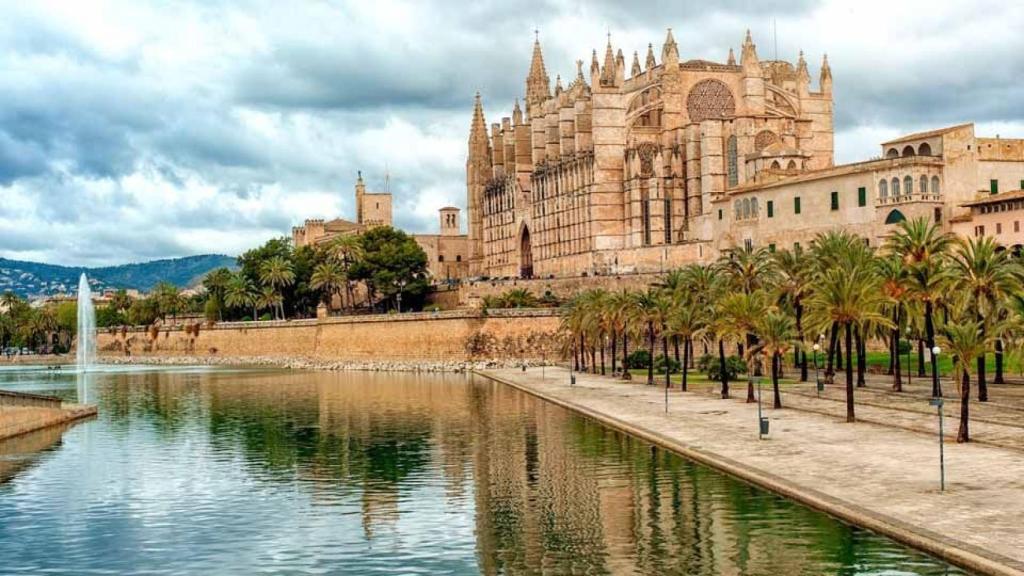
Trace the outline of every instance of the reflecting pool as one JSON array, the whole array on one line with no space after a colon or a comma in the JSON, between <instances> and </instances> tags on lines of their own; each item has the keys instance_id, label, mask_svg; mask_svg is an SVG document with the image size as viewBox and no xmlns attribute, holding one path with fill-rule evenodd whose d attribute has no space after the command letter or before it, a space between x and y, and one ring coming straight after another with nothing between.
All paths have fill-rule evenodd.
<instances>
[{"instance_id":1,"label":"reflecting pool","mask_svg":"<svg viewBox=\"0 0 1024 576\"><path fill-rule=\"evenodd\" d=\"M99 407L100 417L65 431L48 431L0 444L0 574L516 574L845 575L964 574L947 564L735 480L502 385L473 376L360 373L329 373L205 368L113 369L77 382L76 375L34 370L0 370L0 388L59 395L70 400L85 392Z\"/></svg>"}]
</instances>

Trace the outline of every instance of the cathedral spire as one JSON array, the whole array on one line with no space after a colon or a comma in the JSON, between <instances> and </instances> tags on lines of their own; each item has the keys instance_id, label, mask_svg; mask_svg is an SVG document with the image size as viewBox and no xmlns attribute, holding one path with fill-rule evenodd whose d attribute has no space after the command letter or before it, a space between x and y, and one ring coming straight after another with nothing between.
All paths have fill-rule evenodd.
<instances>
[{"instance_id":1,"label":"cathedral spire","mask_svg":"<svg viewBox=\"0 0 1024 576\"><path fill-rule=\"evenodd\" d=\"M809 93L810 76L808 70L807 64L802 50L800 49L797 67L797 85L798 91L801 97L806 97Z\"/></svg>"},{"instance_id":2,"label":"cathedral spire","mask_svg":"<svg viewBox=\"0 0 1024 576\"><path fill-rule=\"evenodd\" d=\"M531 110L532 106L537 105L550 97L550 81L545 68L541 47L539 40L539 34L535 31L535 39L529 72L526 83L527 87L526 93L527 105L527 112Z\"/></svg>"},{"instance_id":3,"label":"cathedral spire","mask_svg":"<svg viewBox=\"0 0 1024 576\"><path fill-rule=\"evenodd\" d=\"M556 75L555 92L555 96L559 95L563 92L563 88L561 80L560 75Z\"/></svg>"},{"instance_id":4,"label":"cathedral spire","mask_svg":"<svg viewBox=\"0 0 1024 576\"><path fill-rule=\"evenodd\" d=\"M612 38L609 31L608 37L602 70L602 85L613 85L616 71L615 68L615 57L610 38Z\"/></svg>"},{"instance_id":5,"label":"cathedral spire","mask_svg":"<svg viewBox=\"0 0 1024 576\"><path fill-rule=\"evenodd\" d=\"M477 91L475 97L473 115L469 139L471 144L482 139L486 144L487 140L487 128L482 105L481 94Z\"/></svg>"},{"instance_id":6,"label":"cathedral spire","mask_svg":"<svg viewBox=\"0 0 1024 576\"><path fill-rule=\"evenodd\" d=\"M513 117L512 117L514 125L522 125L522 111L520 107L519 99L516 97L513 112Z\"/></svg>"},{"instance_id":7,"label":"cathedral spire","mask_svg":"<svg viewBox=\"0 0 1024 576\"><path fill-rule=\"evenodd\" d=\"M731 66L735 66L736 65L736 61L733 49L734 48L730 47L728 55L727 64Z\"/></svg>"},{"instance_id":8,"label":"cathedral spire","mask_svg":"<svg viewBox=\"0 0 1024 576\"><path fill-rule=\"evenodd\" d=\"M642 70L639 59L638 52L634 51L634 56L632 65L631 70L631 77L639 76L642 72Z\"/></svg>"},{"instance_id":9,"label":"cathedral spire","mask_svg":"<svg viewBox=\"0 0 1024 576\"><path fill-rule=\"evenodd\" d=\"M577 74L576 78L574 82L579 85L584 86L585 84L585 78L583 73L583 69L584 61L580 59L576 61L577 69Z\"/></svg>"},{"instance_id":10,"label":"cathedral spire","mask_svg":"<svg viewBox=\"0 0 1024 576\"><path fill-rule=\"evenodd\" d=\"M670 61L678 63L679 57L678 48L672 32L672 28L668 28L667 33L662 52L662 60L666 63Z\"/></svg>"},{"instance_id":11,"label":"cathedral spire","mask_svg":"<svg viewBox=\"0 0 1024 576\"><path fill-rule=\"evenodd\" d=\"M751 76L755 75L759 76L762 75L758 58L756 51L756 47L752 40L750 30L748 29L742 46L741 57L740 61L746 75Z\"/></svg>"},{"instance_id":12,"label":"cathedral spire","mask_svg":"<svg viewBox=\"0 0 1024 576\"><path fill-rule=\"evenodd\" d=\"M653 45L649 42L646 58L646 69L649 70L653 69L656 65L656 62L653 50Z\"/></svg>"},{"instance_id":13,"label":"cathedral spire","mask_svg":"<svg viewBox=\"0 0 1024 576\"><path fill-rule=\"evenodd\" d=\"M832 90L832 75L830 66L828 60L827 53L823 57L820 74L820 89L822 93L830 94Z\"/></svg>"}]
</instances>

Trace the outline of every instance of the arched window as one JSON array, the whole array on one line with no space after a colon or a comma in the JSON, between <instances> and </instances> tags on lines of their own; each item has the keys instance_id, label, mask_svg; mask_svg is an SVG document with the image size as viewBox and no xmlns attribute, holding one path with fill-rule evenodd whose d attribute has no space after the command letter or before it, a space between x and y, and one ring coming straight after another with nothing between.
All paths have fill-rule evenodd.
<instances>
[{"instance_id":1,"label":"arched window","mask_svg":"<svg viewBox=\"0 0 1024 576\"><path fill-rule=\"evenodd\" d=\"M888 182L884 179L880 179L878 186L879 198L884 201L888 198Z\"/></svg>"},{"instance_id":2,"label":"arched window","mask_svg":"<svg viewBox=\"0 0 1024 576\"><path fill-rule=\"evenodd\" d=\"M918 149L918 155L925 156L932 156L931 146L926 142L920 145Z\"/></svg>"},{"instance_id":3,"label":"arched window","mask_svg":"<svg viewBox=\"0 0 1024 576\"><path fill-rule=\"evenodd\" d=\"M925 175L921 175L919 183L919 193L924 194L928 194L928 177Z\"/></svg>"},{"instance_id":4,"label":"arched window","mask_svg":"<svg viewBox=\"0 0 1024 576\"><path fill-rule=\"evenodd\" d=\"M891 148L887 151L886 156L886 158L895 158L899 157L899 153L897 149L895 148Z\"/></svg>"},{"instance_id":5,"label":"arched window","mask_svg":"<svg viewBox=\"0 0 1024 576\"><path fill-rule=\"evenodd\" d=\"M914 148L910 145L908 145L903 148L902 155L904 157L911 157L916 155Z\"/></svg>"},{"instance_id":6,"label":"arched window","mask_svg":"<svg viewBox=\"0 0 1024 576\"><path fill-rule=\"evenodd\" d=\"M887 216L884 224L895 224L906 220L905 216L898 210L892 210Z\"/></svg>"},{"instance_id":7,"label":"arched window","mask_svg":"<svg viewBox=\"0 0 1024 576\"><path fill-rule=\"evenodd\" d=\"M894 176L891 181L891 188L892 196L898 199L900 196L900 180Z\"/></svg>"},{"instance_id":8,"label":"arched window","mask_svg":"<svg viewBox=\"0 0 1024 576\"><path fill-rule=\"evenodd\" d=\"M911 196L913 192L913 178L909 175L904 178L904 195Z\"/></svg>"},{"instance_id":9,"label":"arched window","mask_svg":"<svg viewBox=\"0 0 1024 576\"><path fill-rule=\"evenodd\" d=\"M938 176L932 176L931 181L931 193L936 195L940 194L940 180Z\"/></svg>"},{"instance_id":10,"label":"arched window","mask_svg":"<svg viewBox=\"0 0 1024 576\"><path fill-rule=\"evenodd\" d=\"M787 170L796 170L797 166L795 160L790 160L787 166Z\"/></svg>"},{"instance_id":11,"label":"arched window","mask_svg":"<svg viewBox=\"0 0 1024 576\"><path fill-rule=\"evenodd\" d=\"M750 217L750 211L751 207L749 199L742 199L742 219L746 219Z\"/></svg>"},{"instance_id":12,"label":"arched window","mask_svg":"<svg viewBox=\"0 0 1024 576\"><path fill-rule=\"evenodd\" d=\"M738 220L742 218L742 212L741 201L737 199L734 203L734 211L735 215L733 219Z\"/></svg>"},{"instance_id":13,"label":"arched window","mask_svg":"<svg viewBox=\"0 0 1024 576\"><path fill-rule=\"evenodd\" d=\"M439 255L438 257L438 261L439 263L443 263L445 259L444 260L444 255Z\"/></svg>"},{"instance_id":14,"label":"arched window","mask_svg":"<svg viewBox=\"0 0 1024 576\"><path fill-rule=\"evenodd\" d=\"M737 151L737 140L735 135L728 137L727 144L727 159L728 181L729 186L734 186L738 185L738 174Z\"/></svg>"},{"instance_id":15,"label":"arched window","mask_svg":"<svg viewBox=\"0 0 1024 576\"><path fill-rule=\"evenodd\" d=\"M751 201L751 217L755 219L758 215L758 202L757 198L752 198Z\"/></svg>"},{"instance_id":16,"label":"arched window","mask_svg":"<svg viewBox=\"0 0 1024 576\"><path fill-rule=\"evenodd\" d=\"M780 163L776 160L772 162L771 167L772 170L778 170L781 168Z\"/></svg>"}]
</instances>

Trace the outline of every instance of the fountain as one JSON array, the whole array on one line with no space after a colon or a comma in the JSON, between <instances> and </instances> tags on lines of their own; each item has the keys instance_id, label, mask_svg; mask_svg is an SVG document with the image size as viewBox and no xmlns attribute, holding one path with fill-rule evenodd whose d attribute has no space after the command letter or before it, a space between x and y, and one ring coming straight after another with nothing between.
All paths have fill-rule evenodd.
<instances>
[{"instance_id":1,"label":"fountain","mask_svg":"<svg viewBox=\"0 0 1024 576\"><path fill-rule=\"evenodd\" d=\"M77 305L77 334L76 365L78 372L85 372L91 369L95 363L96 357L96 323L95 312L92 300L91 290L85 273L83 272L80 277Z\"/></svg>"}]
</instances>

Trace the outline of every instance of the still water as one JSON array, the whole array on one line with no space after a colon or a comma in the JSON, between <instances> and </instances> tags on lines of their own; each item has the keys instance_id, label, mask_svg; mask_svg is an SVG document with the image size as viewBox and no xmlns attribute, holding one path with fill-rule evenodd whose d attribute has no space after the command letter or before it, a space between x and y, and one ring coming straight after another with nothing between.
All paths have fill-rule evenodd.
<instances>
[{"instance_id":1,"label":"still water","mask_svg":"<svg viewBox=\"0 0 1024 576\"><path fill-rule=\"evenodd\" d=\"M182 368L114 371L89 376L88 391L101 416L64 432L48 431L0 444L0 574L446 574L917 575L964 574L951 566L742 483L507 387L471 376L303 372ZM75 375L0 369L0 387L76 398L80 390Z\"/></svg>"}]
</instances>

